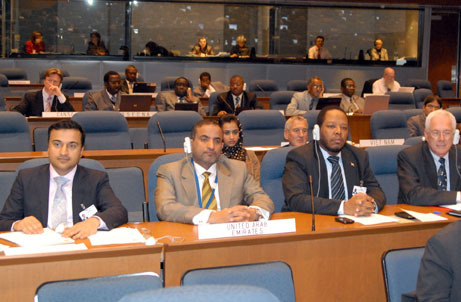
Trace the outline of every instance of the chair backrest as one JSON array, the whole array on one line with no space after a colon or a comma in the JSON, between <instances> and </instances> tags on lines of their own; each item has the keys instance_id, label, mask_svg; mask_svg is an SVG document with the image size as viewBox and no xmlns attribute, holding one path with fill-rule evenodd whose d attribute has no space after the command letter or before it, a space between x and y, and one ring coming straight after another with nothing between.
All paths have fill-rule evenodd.
<instances>
[{"instance_id":1,"label":"chair backrest","mask_svg":"<svg viewBox=\"0 0 461 302\"><path fill-rule=\"evenodd\" d=\"M208 115L212 115L214 111L217 101L218 96L221 94L225 92L226 91L215 91L217 92L212 92L210 95L208 105Z\"/></svg>"},{"instance_id":2,"label":"chair backrest","mask_svg":"<svg viewBox=\"0 0 461 302\"><path fill-rule=\"evenodd\" d=\"M371 117L370 122L371 133L373 139L394 138L405 138L409 137L409 133L407 127L407 122L405 114L399 110L382 110L374 113Z\"/></svg>"},{"instance_id":3,"label":"chair backrest","mask_svg":"<svg viewBox=\"0 0 461 302\"><path fill-rule=\"evenodd\" d=\"M95 90L89 90L85 92L82 99L82 111L85 111L85 108L88 101L89 95L90 93L94 93L98 91Z\"/></svg>"},{"instance_id":4,"label":"chair backrest","mask_svg":"<svg viewBox=\"0 0 461 302\"><path fill-rule=\"evenodd\" d=\"M8 79L5 75L0 73L0 87L9 87Z\"/></svg>"},{"instance_id":5,"label":"chair backrest","mask_svg":"<svg viewBox=\"0 0 461 302\"><path fill-rule=\"evenodd\" d=\"M271 94L270 101L270 109L275 110L282 110L286 113L286 108L288 104L289 104L294 93L294 91L276 91Z\"/></svg>"},{"instance_id":6,"label":"chair backrest","mask_svg":"<svg viewBox=\"0 0 461 302\"><path fill-rule=\"evenodd\" d=\"M308 110L304 115L308 122L308 140L311 141L313 140L312 130L313 130L315 124L317 124L317 118L320 111L321 110Z\"/></svg>"},{"instance_id":7,"label":"chair backrest","mask_svg":"<svg viewBox=\"0 0 461 302\"><path fill-rule=\"evenodd\" d=\"M6 76L2 74L0 74L0 111L5 111L6 109L6 105L4 99L7 96L11 96L11 93L10 88L8 82L8 80Z\"/></svg>"},{"instance_id":8,"label":"chair backrest","mask_svg":"<svg viewBox=\"0 0 461 302\"><path fill-rule=\"evenodd\" d=\"M274 212L281 212L285 200L283 192L282 183L282 177L286 159L287 153L296 147L283 147L281 148L273 149L266 153L261 163L260 172L260 182L261 186L266 193L270 197L274 204Z\"/></svg>"},{"instance_id":9,"label":"chair backrest","mask_svg":"<svg viewBox=\"0 0 461 302\"><path fill-rule=\"evenodd\" d=\"M273 80L252 80L250 83L249 87L249 91L251 92L255 92L257 96L267 96L265 97L271 96L272 93L279 90L277 83Z\"/></svg>"},{"instance_id":10,"label":"chair backrest","mask_svg":"<svg viewBox=\"0 0 461 302\"><path fill-rule=\"evenodd\" d=\"M0 152L23 152L32 151L32 146L30 134L30 129L28 124L24 116L17 112L0 112Z\"/></svg>"},{"instance_id":11,"label":"chair backrest","mask_svg":"<svg viewBox=\"0 0 461 302\"><path fill-rule=\"evenodd\" d=\"M409 146L403 145L394 145L392 146L384 146L367 148L370 166L374 173L380 185L386 196L387 204L397 204L399 185L397 175L397 155L400 151Z\"/></svg>"},{"instance_id":12,"label":"chair backrest","mask_svg":"<svg viewBox=\"0 0 461 302\"><path fill-rule=\"evenodd\" d=\"M451 112L454 116L455 116L456 120L457 123L461 123L461 107L451 107L447 108L447 111Z\"/></svg>"},{"instance_id":13,"label":"chair backrest","mask_svg":"<svg viewBox=\"0 0 461 302\"><path fill-rule=\"evenodd\" d=\"M34 151L47 151L48 149L48 128L42 128L36 127L33 131Z\"/></svg>"},{"instance_id":14,"label":"chair backrest","mask_svg":"<svg viewBox=\"0 0 461 302\"><path fill-rule=\"evenodd\" d=\"M72 95L76 92L84 93L90 90L92 90L92 85L91 81L87 78L83 77L64 77L62 83L62 89L63 93L67 94Z\"/></svg>"},{"instance_id":15,"label":"chair backrest","mask_svg":"<svg viewBox=\"0 0 461 302\"><path fill-rule=\"evenodd\" d=\"M185 273L182 279L182 285L188 286L193 285L217 284L247 285L261 287L267 289L281 301L295 301L295 295L292 274L290 266L284 262L269 262L267 263L262 263L234 266L192 270Z\"/></svg>"},{"instance_id":16,"label":"chair backrest","mask_svg":"<svg viewBox=\"0 0 461 302\"><path fill-rule=\"evenodd\" d=\"M413 93L407 92L390 92L389 106L388 109L395 110L415 109L416 108L415 101L413 95Z\"/></svg>"},{"instance_id":17,"label":"chair backrest","mask_svg":"<svg viewBox=\"0 0 461 302\"><path fill-rule=\"evenodd\" d=\"M4 204L10 193L11 189L16 177L16 175L15 171L0 171L0 210L3 209Z\"/></svg>"},{"instance_id":18,"label":"chair backrest","mask_svg":"<svg viewBox=\"0 0 461 302\"><path fill-rule=\"evenodd\" d=\"M180 76L166 76L168 77L164 77L161 81L161 91L167 91L174 90L174 84L175 80Z\"/></svg>"},{"instance_id":19,"label":"chair backrest","mask_svg":"<svg viewBox=\"0 0 461 302\"><path fill-rule=\"evenodd\" d=\"M421 260L424 253L424 247L417 247L419 248L396 249L385 252L382 258L383 271L387 297L389 302L394 302L401 301L401 295L412 290L416 289L417 277Z\"/></svg>"},{"instance_id":20,"label":"chair backrest","mask_svg":"<svg viewBox=\"0 0 461 302\"><path fill-rule=\"evenodd\" d=\"M453 90L452 83L449 81L443 80L439 80L437 83L437 94L441 97L455 97L455 94ZM2 73L1 71L0 69L0 73Z\"/></svg>"},{"instance_id":21,"label":"chair backrest","mask_svg":"<svg viewBox=\"0 0 461 302\"><path fill-rule=\"evenodd\" d=\"M245 137L243 142L245 146L254 146L277 145L279 146L284 139L283 132L284 132L285 118L278 110L246 110L248 111L243 111L238 115L240 122L241 122Z\"/></svg>"},{"instance_id":22,"label":"chair backrest","mask_svg":"<svg viewBox=\"0 0 461 302\"><path fill-rule=\"evenodd\" d=\"M364 94L368 93L372 93L373 87L374 82L380 78L376 78L374 79L370 79L364 82L363 88L362 90L361 97L364 97Z\"/></svg>"},{"instance_id":23,"label":"chair backrest","mask_svg":"<svg viewBox=\"0 0 461 302\"><path fill-rule=\"evenodd\" d=\"M286 85L286 89L292 91L296 91L301 92L307 90L307 86L308 80L289 80Z\"/></svg>"},{"instance_id":24,"label":"chair backrest","mask_svg":"<svg viewBox=\"0 0 461 302\"><path fill-rule=\"evenodd\" d=\"M85 150L107 150L130 149L132 148L131 141L128 128L128 124L124 116L118 112L112 111L89 111L85 112L77 112L71 119L80 124L86 133Z\"/></svg>"},{"instance_id":25,"label":"chair backrest","mask_svg":"<svg viewBox=\"0 0 461 302\"><path fill-rule=\"evenodd\" d=\"M185 154L183 153L175 153L171 154L160 156L150 165L148 175L148 201L150 221L158 221L156 209L154 192L157 185L157 178L156 174L159 167L164 164L180 160L180 159L184 158Z\"/></svg>"},{"instance_id":26,"label":"chair backrest","mask_svg":"<svg viewBox=\"0 0 461 302\"><path fill-rule=\"evenodd\" d=\"M184 143L184 138L190 136L193 126L202 119L201 115L193 111L166 111L162 112L158 112L149 119L148 126L148 148L153 149L162 149L164 146L158 124L159 123L162 130L167 148L182 148Z\"/></svg>"},{"instance_id":27,"label":"chair backrest","mask_svg":"<svg viewBox=\"0 0 461 302\"><path fill-rule=\"evenodd\" d=\"M198 285L196 286L186 286L172 287L135 293L126 296L119 301L122 302L158 302L156 301L169 302L185 301L192 302L214 302L218 300L221 302L232 302L236 301L243 302L274 302L281 301L269 291L263 288L243 285Z\"/></svg>"},{"instance_id":28,"label":"chair backrest","mask_svg":"<svg viewBox=\"0 0 461 302\"><path fill-rule=\"evenodd\" d=\"M427 96L432 95L432 90L424 88L419 88L421 89L415 89L415 91L413 93L415 101L416 108L423 108L423 106L424 100Z\"/></svg>"},{"instance_id":29,"label":"chair backrest","mask_svg":"<svg viewBox=\"0 0 461 302\"><path fill-rule=\"evenodd\" d=\"M45 74L47 70L43 70L39 72L39 82L42 83L43 83L45 76ZM69 77L70 75L68 71L63 69L60 69L63 75L63 77Z\"/></svg>"},{"instance_id":30,"label":"chair backrest","mask_svg":"<svg viewBox=\"0 0 461 302\"><path fill-rule=\"evenodd\" d=\"M47 158L35 158L37 159L32 159L25 161L19 165L17 169L16 170L16 174L22 169L35 167L40 165L49 164L49 159ZM99 162L95 160L86 158L81 158L79 162L79 165L83 166L90 169L93 169L101 171L106 171L103 165Z\"/></svg>"},{"instance_id":31,"label":"chair backrest","mask_svg":"<svg viewBox=\"0 0 461 302\"><path fill-rule=\"evenodd\" d=\"M418 79L408 79L407 83L406 85L410 87L415 87L415 89L423 89L421 88L432 90L432 85L428 80Z\"/></svg>"},{"instance_id":32,"label":"chair backrest","mask_svg":"<svg viewBox=\"0 0 461 302\"><path fill-rule=\"evenodd\" d=\"M405 113L406 120L407 120L413 116L418 115L423 113L423 110L421 109L405 109L407 110L403 110L404 115Z\"/></svg>"},{"instance_id":33,"label":"chair backrest","mask_svg":"<svg viewBox=\"0 0 461 302\"><path fill-rule=\"evenodd\" d=\"M413 137L409 137L405 139L405 145L410 146L417 144L423 141L423 136L417 136Z\"/></svg>"},{"instance_id":34,"label":"chair backrest","mask_svg":"<svg viewBox=\"0 0 461 302\"><path fill-rule=\"evenodd\" d=\"M138 167L123 167L119 168L110 168L106 169L109 177L110 184L115 194L120 200L128 212L128 222L143 222L143 204L146 200L143 171Z\"/></svg>"},{"instance_id":35,"label":"chair backrest","mask_svg":"<svg viewBox=\"0 0 461 302\"><path fill-rule=\"evenodd\" d=\"M162 282L159 276L154 273L140 273L138 274L111 276L83 279L60 281L54 281L45 283L39 286L36 292L35 302L52 302L65 301L67 302L82 301L82 295L95 302L112 301L117 301L126 295L133 293L149 290L162 288Z\"/></svg>"},{"instance_id":36,"label":"chair backrest","mask_svg":"<svg viewBox=\"0 0 461 302\"><path fill-rule=\"evenodd\" d=\"M27 80L27 74L25 70L21 68L0 68L0 74L4 74L8 79L9 80Z\"/></svg>"}]
</instances>

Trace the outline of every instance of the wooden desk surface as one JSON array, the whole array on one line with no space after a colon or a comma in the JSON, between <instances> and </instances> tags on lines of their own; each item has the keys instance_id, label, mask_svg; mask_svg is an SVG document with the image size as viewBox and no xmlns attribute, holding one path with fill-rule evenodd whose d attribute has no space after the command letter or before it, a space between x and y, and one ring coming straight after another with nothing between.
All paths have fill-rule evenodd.
<instances>
[{"instance_id":1,"label":"wooden desk surface","mask_svg":"<svg viewBox=\"0 0 461 302\"><path fill-rule=\"evenodd\" d=\"M210 240L197 240L197 226L166 222L160 222L140 225L150 229L154 237L158 238L166 235L177 236L177 242L169 243L165 246L164 278L166 286L177 286L185 272L197 268L225 266L272 261L284 261L292 267L297 301L386 301L381 262L381 256L387 250L399 248L424 246L427 239L456 218L448 217L448 221L425 223L418 222L390 223L373 226L364 226L358 223L346 225L335 222L333 216L316 215L316 232L311 232L311 215L302 213L278 213L273 215L273 219L296 218L297 233ZM399 205L386 207L380 214L391 215L400 207L425 212L432 212L434 208Z\"/></svg>"}]
</instances>

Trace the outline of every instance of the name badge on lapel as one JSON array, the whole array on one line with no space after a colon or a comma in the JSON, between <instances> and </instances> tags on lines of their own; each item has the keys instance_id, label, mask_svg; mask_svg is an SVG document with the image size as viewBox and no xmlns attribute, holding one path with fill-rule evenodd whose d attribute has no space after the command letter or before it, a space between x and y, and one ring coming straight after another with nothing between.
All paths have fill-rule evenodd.
<instances>
[{"instance_id":1,"label":"name badge on lapel","mask_svg":"<svg viewBox=\"0 0 461 302\"><path fill-rule=\"evenodd\" d=\"M367 188L362 186L357 186L356 184L353 188L352 194L353 196L359 193L365 193L367 192Z\"/></svg>"},{"instance_id":2,"label":"name badge on lapel","mask_svg":"<svg viewBox=\"0 0 461 302\"><path fill-rule=\"evenodd\" d=\"M90 218L97 213L97 210L94 204L87 208L86 208L82 203L81 206L83 209L84 210L79 213L79 217L83 220L82 221L88 220L86 219Z\"/></svg>"}]
</instances>

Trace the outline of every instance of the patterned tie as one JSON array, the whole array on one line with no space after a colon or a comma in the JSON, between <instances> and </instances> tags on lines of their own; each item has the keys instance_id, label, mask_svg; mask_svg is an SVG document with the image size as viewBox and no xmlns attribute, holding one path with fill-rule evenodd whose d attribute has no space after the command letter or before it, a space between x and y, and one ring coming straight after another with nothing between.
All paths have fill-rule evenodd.
<instances>
[{"instance_id":1,"label":"patterned tie","mask_svg":"<svg viewBox=\"0 0 461 302\"><path fill-rule=\"evenodd\" d=\"M440 166L437 173L438 181L437 180L438 188L436 189L440 190L445 191L447 190L447 176L445 166L445 159L443 158L439 158Z\"/></svg>"},{"instance_id":2,"label":"patterned tie","mask_svg":"<svg viewBox=\"0 0 461 302\"><path fill-rule=\"evenodd\" d=\"M340 200L344 200L345 199L345 195L343 179L341 169L339 165L339 157L335 156L330 156L329 155L328 160L332 165L332 169L330 181L331 187L332 199Z\"/></svg>"},{"instance_id":3,"label":"patterned tie","mask_svg":"<svg viewBox=\"0 0 461 302\"><path fill-rule=\"evenodd\" d=\"M63 186L69 181L67 178L60 176L54 178L57 185L56 192L53 201L52 217L50 217L50 228L56 228L59 224L64 223L62 224L67 225L67 212L66 199L65 194L63 190Z\"/></svg>"},{"instance_id":4,"label":"patterned tie","mask_svg":"<svg viewBox=\"0 0 461 302\"><path fill-rule=\"evenodd\" d=\"M240 107L240 98L241 97L237 96L235 98L235 106L233 107L238 108Z\"/></svg>"},{"instance_id":5,"label":"patterned tie","mask_svg":"<svg viewBox=\"0 0 461 302\"><path fill-rule=\"evenodd\" d=\"M51 112L52 96L50 95L47 99L45 106L45 112Z\"/></svg>"},{"instance_id":6,"label":"patterned tie","mask_svg":"<svg viewBox=\"0 0 461 302\"><path fill-rule=\"evenodd\" d=\"M116 95L114 95L111 97L111 101L114 105L116 103L117 99Z\"/></svg>"},{"instance_id":7,"label":"patterned tie","mask_svg":"<svg viewBox=\"0 0 461 302\"><path fill-rule=\"evenodd\" d=\"M212 191L209 180L210 172L205 172L202 174L205 178L202 187L202 208L209 208L207 209L213 210L217 210L217 204L215 196L213 194L213 199L209 206L207 207L207 204L211 196Z\"/></svg>"}]
</instances>

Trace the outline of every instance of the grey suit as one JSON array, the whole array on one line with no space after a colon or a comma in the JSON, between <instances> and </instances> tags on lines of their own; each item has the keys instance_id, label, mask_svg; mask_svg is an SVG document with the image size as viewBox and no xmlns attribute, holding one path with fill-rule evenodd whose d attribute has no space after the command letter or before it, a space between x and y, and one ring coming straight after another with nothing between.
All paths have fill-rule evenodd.
<instances>
[{"instance_id":1,"label":"grey suit","mask_svg":"<svg viewBox=\"0 0 461 302\"><path fill-rule=\"evenodd\" d=\"M359 109L362 113L364 109L364 99L356 95L354 95L350 98L343 94L339 95L340 98L341 96L341 100L340 107L347 113L353 113L359 111Z\"/></svg>"},{"instance_id":2,"label":"grey suit","mask_svg":"<svg viewBox=\"0 0 461 302\"><path fill-rule=\"evenodd\" d=\"M108 95L106 90L105 89L100 91L94 92L90 92L88 97L88 101L86 105L85 106L85 111L103 110L108 111L119 111L119 109L121 101L121 92L117 93L116 102L114 103L110 100L109 95Z\"/></svg>"},{"instance_id":3,"label":"grey suit","mask_svg":"<svg viewBox=\"0 0 461 302\"><path fill-rule=\"evenodd\" d=\"M48 217L49 193L49 183L50 177L49 164L21 170L18 175L13 185L9 196L0 214L0 231L9 231L14 222L28 216L33 216L39 220L43 227L47 227ZM113 192L110 186L107 173L78 166L73 180L72 193L72 201L73 219L74 225L81 220L78 214L82 211L81 203L87 208L94 204L98 211L96 215L104 221L109 229L116 227L127 222L127 212Z\"/></svg>"},{"instance_id":4,"label":"grey suit","mask_svg":"<svg viewBox=\"0 0 461 302\"><path fill-rule=\"evenodd\" d=\"M162 220L185 223L192 223L193 217L200 213L203 209L199 207L193 165L189 159L182 159L182 160L163 165L158 169L157 176L157 186L155 192L155 199L158 217ZM220 205L222 209L241 204L257 206L266 210L271 213L274 208L273 203L250 174L245 163L241 161L233 160L221 156L217 163L217 169Z\"/></svg>"},{"instance_id":5,"label":"grey suit","mask_svg":"<svg viewBox=\"0 0 461 302\"><path fill-rule=\"evenodd\" d=\"M400 203L406 203L416 205L422 205L426 206L446 204L452 204L456 203L456 199L457 191L461 191L461 179L459 173L461 170L461 154L456 155L454 146L449 151L449 163L450 189L453 191L437 191L437 174L436 167L427 142L423 142L400 151L397 157L398 166L397 173L399 181L399 192L398 199ZM459 154L461 150L457 146ZM457 157L459 162L455 163Z\"/></svg>"},{"instance_id":6,"label":"grey suit","mask_svg":"<svg viewBox=\"0 0 461 302\"><path fill-rule=\"evenodd\" d=\"M426 117L424 113L418 115L410 117L407 121L407 126L409 133L410 137L420 136L424 136L425 123Z\"/></svg>"},{"instance_id":7,"label":"grey suit","mask_svg":"<svg viewBox=\"0 0 461 302\"><path fill-rule=\"evenodd\" d=\"M157 110L158 112L167 111L174 111L175 109L175 105L178 101L178 97L174 91L168 91L164 92L161 92L157 95L156 100L156 104ZM192 99L194 103L198 103L198 112L202 115L206 115L198 97L193 96Z\"/></svg>"},{"instance_id":8,"label":"grey suit","mask_svg":"<svg viewBox=\"0 0 461 302\"><path fill-rule=\"evenodd\" d=\"M306 113L307 111L315 109L316 106L318 102L318 99L313 99L311 95L309 94L307 90L306 91L294 93L290 102L286 110L286 115L302 115Z\"/></svg>"},{"instance_id":9,"label":"grey suit","mask_svg":"<svg viewBox=\"0 0 461 302\"><path fill-rule=\"evenodd\" d=\"M461 301L461 261L460 257L461 253L461 221L457 221L450 224L428 240L421 263L417 283L416 293L418 301L451 301L456 302Z\"/></svg>"}]
</instances>

